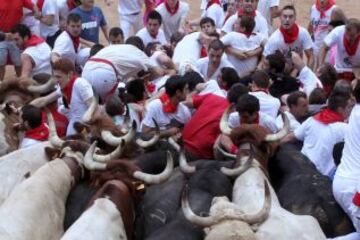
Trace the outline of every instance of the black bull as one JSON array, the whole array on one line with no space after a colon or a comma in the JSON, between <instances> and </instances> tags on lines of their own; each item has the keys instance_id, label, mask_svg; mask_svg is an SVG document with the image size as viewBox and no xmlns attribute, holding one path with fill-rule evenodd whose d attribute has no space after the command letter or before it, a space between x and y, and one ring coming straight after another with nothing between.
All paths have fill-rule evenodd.
<instances>
[{"instance_id":1,"label":"black bull","mask_svg":"<svg viewBox=\"0 0 360 240\"><path fill-rule=\"evenodd\" d=\"M332 189L332 184L328 177L321 175L316 169L315 165L299 151L299 147L290 143L280 146L276 154L269 162L269 170L271 181L279 199L281 206L295 214L304 215L310 215L316 218L319 222L322 229L327 237L334 237L350 233L354 231L352 224L346 214L338 204L333 196Z\"/></svg>"}]
</instances>

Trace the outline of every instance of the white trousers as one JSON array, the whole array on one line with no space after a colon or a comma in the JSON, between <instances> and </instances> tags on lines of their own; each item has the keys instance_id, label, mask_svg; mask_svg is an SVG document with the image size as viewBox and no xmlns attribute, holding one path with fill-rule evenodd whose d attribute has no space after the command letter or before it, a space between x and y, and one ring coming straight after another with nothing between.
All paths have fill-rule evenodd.
<instances>
[{"instance_id":1,"label":"white trousers","mask_svg":"<svg viewBox=\"0 0 360 240\"><path fill-rule=\"evenodd\" d=\"M140 12L138 14L132 15L119 15L120 24L120 28L121 28L124 34L124 40L125 40L129 37L136 34L139 30L143 27L142 20ZM133 32L130 31L132 30Z\"/></svg>"}]
</instances>

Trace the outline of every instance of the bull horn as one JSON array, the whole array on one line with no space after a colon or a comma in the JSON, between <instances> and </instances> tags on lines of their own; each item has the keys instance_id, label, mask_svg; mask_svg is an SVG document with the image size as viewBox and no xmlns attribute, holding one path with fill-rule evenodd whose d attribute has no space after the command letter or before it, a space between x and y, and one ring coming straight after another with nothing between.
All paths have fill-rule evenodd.
<instances>
[{"instance_id":1,"label":"bull horn","mask_svg":"<svg viewBox=\"0 0 360 240\"><path fill-rule=\"evenodd\" d=\"M47 93L55 86L55 82L52 77L47 82L41 85L35 85L33 84L27 87L27 90L32 93L36 93L41 94Z\"/></svg>"},{"instance_id":2,"label":"bull horn","mask_svg":"<svg viewBox=\"0 0 360 240\"><path fill-rule=\"evenodd\" d=\"M236 154L232 154L227 152L222 148L218 145L214 145L214 153L217 151L227 158L235 160L237 158ZM213 154L215 155L217 154L215 154Z\"/></svg>"},{"instance_id":3,"label":"bull horn","mask_svg":"<svg viewBox=\"0 0 360 240\"><path fill-rule=\"evenodd\" d=\"M281 139L287 135L289 133L290 129L290 122L286 114L285 113L281 113L281 114L284 124L283 128L277 133L273 134L269 134L265 137L265 141L272 142L277 141Z\"/></svg>"},{"instance_id":4,"label":"bull horn","mask_svg":"<svg viewBox=\"0 0 360 240\"><path fill-rule=\"evenodd\" d=\"M228 169L230 168L223 167L220 169L222 173L228 176L238 176L247 171L252 165L254 157L254 152L252 146L250 149L250 154L247 159L245 163L240 165L239 167L232 169ZM239 157L240 159L240 156Z\"/></svg>"},{"instance_id":5,"label":"bull horn","mask_svg":"<svg viewBox=\"0 0 360 240\"><path fill-rule=\"evenodd\" d=\"M168 140L169 144L178 152L180 152L181 148L177 142L172 138L174 137L169 137Z\"/></svg>"},{"instance_id":6,"label":"bull horn","mask_svg":"<svg viewBox=\"0 0 360 240\"><path fill-rule=\"evenodd\" d=\"M189 174L194 173L196 171L196 167L194 166L189 165L187 162L186 156L185 155L184 150L182 150L180 151L179 162L180 168L182 172Z\"/></svg>"},{"instance_id":7,"label":"bull horn","mask_svg":"<svg viewBox=\"0 0 360 240\"><path fill-rule=\"evenodd\" d=\"M186 185L183 191L181 200L182 210L186 219L190 222L199 226L204 227L209 227L218 223L220 219L219 218L215 216L211 216L203 217L197 215L192 211L188 198L189 193L189 189L188 185Z\"/></svg>"},{"instance_id":8,"label":"bull horn","mask_svg":"<svg viewBox=\"0 0 360 240\"><path fill-rule=\"evenodd\" d=\"M130 109L128 105L129 104L125 104L126 113L124 117L124 122L123 126L126 126L122 128L121 131L124 134L128 133L128 126L130 126L131 119L130 116Z\"/></svg>"},{"instance_id":9,"label":"bull horn","mask_svg":"<svg viewBox=\"0 0 360 240\"><path fill-rule=\"evenodd\" d=\"M91 121L94 114L96 110L98 105L98 101L96 97L94 97L94 98L86 112L84 114L82 118L82 122L87 123L89 123Z\"/></svg>"},{"instance_id":10,"label":"bull horn","mask_svg":"<svg viewBox=\"0 0 360 240\"><path fill-rule=\"evenodd\" d=\"M91 170L105 170L107 166L106 167L106 163L103 163L94 161L93 156L96 148L97 142L98 141L94 141L94 142L87 151L84 157L84 163L83 163L86 169Z\"/></svg>"},{"instance_id":11,"label":"bull horn","mask_svg":"<svg viewBox=\"0 0 360 240\"><path fill-rule=\"evenodd\" d=\"M49 127L49 140L51 144L52 145L57 148L61 148L65 141L63 140L58 136L54 120L52 114L49 112L47 112L47 116Z\"/></svg>"},{"instance_id":12,"label":"bull horn","mask_svg":"<svg viewBox=\"0 0 360 240\"><path fill-rule=\"evenodd\" d=\"M233 106L234 105L230 105L225 111L222 116L220 122L220 128L221 132L225 135L230 135L232 130L229 126L228 123L229 116L232 108Z\"/></svg>"},{"instance_id":13,"label":"bull horn","mask_svg":"<svg viewBox=\"0 0 360 240\"><path fill-rule=\"evenodd\" d=\"M135 137L137 125L135 120L134 120L131 127L130 131L127 132L127 134L121 137L117 137L112 134L111 131L101 131L101 136L104 141L108 144L112 146L118 146L123 140L127 143L129 143Z\"/></svg>"},{"instance_id":14,"label":"bull horn","mask_svg":"<svg viewBox=\"0 0 360 240\"><path fill-rule=\"evenodd\" d=\"M136 141L137 145L138 145L143 148L147 148L152 146L157 143L160 138L160 130L158 124L154 118L152 119L155 125L155 133L153 137L150 140L146 141L145 141L140 138L139 137Z\"/></svg>"},{"instance_id":15,"label":"bull horn","mask_svg":"<svg viewBox=\"0 0 360 240\"><path fill-rule=\"evenodd\" d=\"M170 152L168 150L167 152L167 164L163 172L157 175L144 173L140 171L136 171L133 173L133 177L142 181L148 184L159 184L165 181L171 176L174 166L173 158Z\"/></svg>"},{"instance_id":16,"label":"bull horn","mask_svg":"<svg viewBox=\"0 0 360 240\"><path fill-rule=\"evenodd\" d=\"M117 158L121 155L125 144L125 140L122 140L122 141L114 151L108 154L104 155L99 155L95 153L94 153L93 157L94 161L104 163Z\"/></svg>"}]
</instances>

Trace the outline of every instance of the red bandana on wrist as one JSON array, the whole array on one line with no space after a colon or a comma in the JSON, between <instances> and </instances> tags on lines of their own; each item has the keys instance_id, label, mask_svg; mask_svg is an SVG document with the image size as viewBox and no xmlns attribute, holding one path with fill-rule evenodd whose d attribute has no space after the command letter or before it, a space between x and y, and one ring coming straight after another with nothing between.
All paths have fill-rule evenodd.
<instances>
[{"instance_id":1,"label":"red bandana on wrist","mask_svg":"<svg viewBox=\"0 0 360 240\"><path fill-rule=\"evenodd\" d=\"M247 36L247 38L251 38L249 37L256 35L255 33L251 32L240 31L240 33L241 33Z\"/></svg>"},{"instance_id":2,"label":"red bandana on wrist","mask_svg":"<svg viewBox=\"0 0 360 240\"><path fill-rule=\"evenodd\" d=\"M65 98L66 102L66 103L69 107L70 104L73 90L73 87L75 83L78 78L78 76L74 74L70 79L63 89L62 88L63 97Z\"/></svg>"},{"instance_id":3,"label":"red bandana on wrist","mask_svg":"<svg viewBox=\"0 0 360 240\"><path fill-rule=\"evenodd\" d=\"M45 123L43 122L41 125L33 129L27 130L25 133L24 137L40 141L44 141L48 140L49 134L49 130Z\"/></svg>"},{"instance_id":4,"label":"red bandana on wrist","mask_svg":"<svg viewBox=\"0 0 360 240\"><path fill-rule=\"evenodd\" d=\"M166 113L175 113L177 110L177 106L174 106L171 102L169 96L165 93L160 97L160 101L162 102L163 107L163 111Z\"/></svg>"},{"instance_id":5,"label":"red bandana on wrist","mask_svg":"<svg viewBox=\"0 0 360 240\"><path fill-rule=\"evenodd\" d=\"M80 43L80 36L75 37L71 35L68 31L66 31L71 39L73 43L74 48L76 53L78 52L78 50Z\"/></svg>"},{"instance_id":6,"label":"red bandana on wrist","mask_svg":"<svg viewBox=\"0 0 360 240\"><path fill-rule=\"evenodd\" d=\"M206 7L206 10L211 6L214 4L217 4L221 6L221 4L219 0L209 0Z\"/></svg>"},{"instance_id":7,"label":"red bandana on wrist","mask_svg":"<svg viewBox=\"0 0 360 240\"><path fill-rule=\"evenodd\" d=\"M44 3L45 0L38 0L36 4L40 12L41 12L43 7Z\"/></svg>"},{"instance_id":8,"label":"red bandana on wrist","mask_svg":"<svg viewBox=\"0 0 360 240\"><path fill-rule=\"evenodd\" d=\"M38 36L33 34L28 40L24 42L23 47L24 45L24 49L27 49L25 48L36 46L40 44L45 42L45 40Z\"/></svg>"},{"instance_id":9,"label":"red bandana on wrist","mask_svg":"<svg viewBox=\"0 0 360 240\"><path fill-rule=\"evenodd\" d=\"M148 82L146 85L146 89L148 93L153 93L155 91L156 87L156 85L151 82Z\"/></svg>"},{"instance_id":10,"label":"red bandana on wrist","mask_svg":"<svg viewBox=\"0 0 360 240\"><path fill-rule=\"evenodd\" d=\"M284 38L285 43L287 44L291 44L297 40L299 35L299 30L300 30L298 25L296 24L295 24L288 30L287 30L282 27L280 27L280 31L282 34Z\"/></svg>"},{"instance_id":11,"label":"red bandana on wrist","mask_svg":"<svg viewBox=\"0 0 360 240\"><path fill-rule=\"evenodd\" d=\"M314 116L314 119L324 124L330 124L338 122L342 122L344 121L344 117L339 113L329 109L325 109L323 110Z\"/></svg>"},{"instance_id":12,"label":"red bandana on wrist","mask_svg":"<svg viewBox=\"0 0 360 240\"><path fill-rule=\"evenodd\" d=\"M200 58L208 57L207 56L207 51L205 47L203 45L200 52Z\"/></svg>"},{"instance_id":13,"label":"red bandana on wrist","mask_svg":"<svg viewBox=\"0 0 360 240\"><path fill-rule=\"evenodd\" d=\"M347 34L344 34L343 41L344 46L346 51L349 56L354 56L356 54L358 47L360 43L360 36L359 34L352 45L350 45L350 42L347 36L345 35Z\"/></svg>"},{"instance_id":14,"label":"red bandana on wrist","mask_svg":"<svg viewBox=\"0 0 360 240\"><path fill-rule=\"evenodd\" d=\"M171 16L176 14L177 13L179 9L180 1L177 1L177 2L174 9L172 10L169 5L168 2L169 1L165 1L164 3L167 10L170 14Z\"/></svg>"},{"instance_id":15,"label":"red bandana on wrist","mask_svg":"<svg viewBox=\"0 0 360 240\"><path fill-rule=\"evenodd\" d=\"M320 0L317 0L316 4L316 8L320 13L320 18L325 18L326 16L326 11L328 11L331 7L335 5L335 1L333 0L329 0L327 6L326 5L324 9L321 8Z\"/></svg>"},{"instance_id":16,"label":"red bandana on wrist","mask_svg":"<svg viewBox=\"0 0 360 240\"><path fill-rule=\"evenodd\" d=\"M249 16L255 18L257 14L256 15L256 11L254 11L250 13L246 12L243 8L239 8L238 13L238 17L247 16Z\"/></svg>"},{"instance_id":17,"label":"red bandana on wrist","mask_svg":"<svg viewBox=\"0 0 360 240\"><path fill-rule=\"evenodd\" d=\"M256 116L256 117L252 123L244 122L244 121L240 119L240 124L259 124L260 117L258 112Z\"/></svg>"}]
</instances>

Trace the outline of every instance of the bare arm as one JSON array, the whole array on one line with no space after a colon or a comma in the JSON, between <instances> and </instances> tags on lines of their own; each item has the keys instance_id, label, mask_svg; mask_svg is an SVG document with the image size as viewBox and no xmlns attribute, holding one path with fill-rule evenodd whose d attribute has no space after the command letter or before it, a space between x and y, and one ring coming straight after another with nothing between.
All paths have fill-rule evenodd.
<instances>
[{"instance_id":1,"label":"bare arm","mask_svg":"<svg viewBox=\"0 0 360 240\"><path fill-rule=\"evenodd\" d=\"M249 57L246 54L246 52L236 49L232 47L228 47L230 46L226 47L225 52L230 55L232 55L241 60L243 60Z\"/></svg>"},{"instance_id":2,"label":"bare arm","mask_svg":"<svg viewBox=\"0 0 360 240\"><path fill-rule=\"evenodd\" d=\"M169 57L164 53L159 55L157 60L158 60L160 64L165 66L168 69L175 69L176 66L175 65L171 58Z\"/></svg>"},{"instance_id":3,"label":"bare arm","mask_svg":"<svg viewBox=\"0 0 360 240\"><path fill-rule=\"evenodd\" d=\"M160 137L163 138L169 137L179 133L181 129L174 127L164 130L161 130L160 133ZM150 133L155 131L155 128L152 128L147 126L143 124L142 129L142 133Z\"/></svg>"},{"instance_id":4,"label":"bare arm","mask_svg":"<svg viewBox=\"0 0 360 240\"><path fill-rule=\"evenodd\" d=\"M55 101L59 98L59 97L56 91L53 92L43 97L41 97L37 98L30 102L30 104L39 108L42 108Z\"/></svg>"},{"instance_id":5,"label":"bare arm","mask_svg":"<svg viewBox=\"0 0 360 240\"><path fill-rule=\"evenodd\" d=\"M82 38L80 38L80 43L85 46L90 48L95 44L93 42L86 40Z\"/></svg>"},{"instance_id":6,"label":"bare arm","mask_svg":"<svg viewBox=\"0 0 360 240\"><path fill-rule=\"evenodd\" d=\"M260 47L256 48L256 49L245 52L245 54L249 57L260 56L262 54L263 48L261 47Z\"/></svg>"},{"instance_id":7,"label":"bare arm","mask_svg":"<svg viewBox=\"0 0 360 240\"><path fill-rule=\"evenodd\" d=\"M54 22L55 16L53 15L44 15L46 16L41 16L39 19L40 22L48 26L51 26Z\"/></svg>"},{"instance_id":8,"label":"bare arm","mask_svg":"<svg viewBox=\"0 0 360 240\"><path fill-rule=\"evenodd\" d=\"M319 67L321 67L324 63L327 53L328 52L330 48L324 44L323 45L320 51L319 56Z\"/></svg>"},{"instance_id":9,"label":"bare arm","mask_svg":"<svg viewBox=\"0 0 360 240\"><path fill-rule=\"evenodd\" d=\"M61 59L61 57L58 53L52 52L51 55L51 63L55 63L56 62L60 59Z\"/></svg>"},{"instance_id":10,"label":"bare arm","mask_svg":"<svg viewBox=\"0 0 360 240\"><path fill-rule=\"evenodd\" d=\"M308 50L304 50L305 54L307 58L307 64L309 67L309 68L313 70L314 66L314 62L313 49L306 49Z\"/></svg>"},{"instance_id":11,"label":"bare arm","mask_svg":"<svg viewBox=\"0 0 360 240\"><path fill-rule=\"evenodd\" d=\"M108 29L108 27L109 26L105 25L101 27L101 29L104 35L105 39L109 42Z\"/></svg>"},{"instance_id":12,"label":"bare arm","mask_svg":"<svg viewBox=\"0 0 360 240\"><path fill-rule=\"evenodd\" d=\"M32 70L35 66L35 64L33 60L30 56L26 54L22 54L21 57L22 68L21 77L31 77L31 74Z\"/></svg>"}]
</instances>

